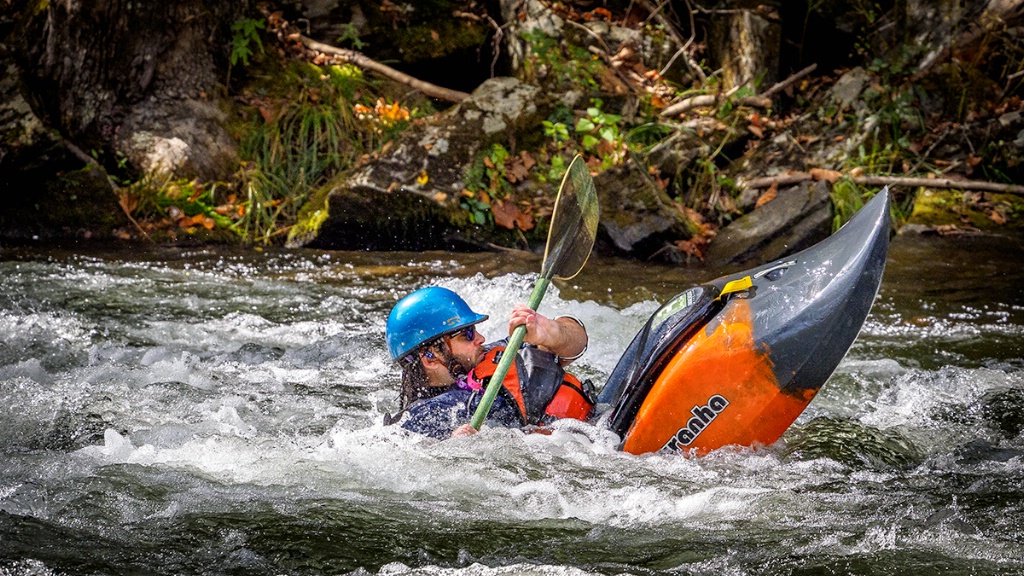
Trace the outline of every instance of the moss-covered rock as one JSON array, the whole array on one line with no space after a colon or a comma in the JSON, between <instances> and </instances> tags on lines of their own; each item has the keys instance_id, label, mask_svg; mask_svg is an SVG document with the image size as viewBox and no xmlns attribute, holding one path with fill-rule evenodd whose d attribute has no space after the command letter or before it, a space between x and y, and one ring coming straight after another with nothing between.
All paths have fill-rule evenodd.
<instances>
[{"instance_id":1,"label":"moss-covered rock","mask_svg":"<svg viewBox=\"0 0 1024 576\"><path fill-rule=\"evenodd\" d=\"M94 164L84 168L67 171L54 178L49 174L44 178L40 172L31 171L21 172L21 179L5 182L6 193L0 198L5 208L0 213L0 236L10 239L50 241L73 238L80 239L99 239L116 237L118 229L127 229L131 224L118 205L118 199L103 170Z\"/></svg>"},{"instance_id":2,"label":"moss-covered rock","mask_svg":"<svg viewBox=\"0 0 1024 576\"><path fill-rule=\"evenodd\" d=\"M467 187L464 173L486 146L515 139L517 133L540 123L542 101L537 88L506 77L486 81L468 100L444 113L417 123L392 144L347 174L342 182L324 194L317 194L302 211L301 224L289 235L289 244L348 249L404 249L455 248L467 244L481 245L505 233L495 230L493 235L469 224L468 215L461 206L462 193Z\"/></svg>"},{"instance_id":3,"label":"moss-covered rock","mask_svg":"<svg viewBox=\"0 0 1024 576\"><path fill-rule=\"evenodd\" d=\"M1024 197L1006 194L967 192L952 190L921 189L917 194L908 224L922 226L936 230L973 229L993 232L1012 229L1019 230L1024 229Z\"/></svg>"}]
</instances>

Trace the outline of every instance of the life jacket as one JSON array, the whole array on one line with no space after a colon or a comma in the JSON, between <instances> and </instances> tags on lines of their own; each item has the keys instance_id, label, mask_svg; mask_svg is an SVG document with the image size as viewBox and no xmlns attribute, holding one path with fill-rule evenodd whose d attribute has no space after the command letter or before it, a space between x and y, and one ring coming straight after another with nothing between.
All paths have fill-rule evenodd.
<instances>
[{"instance_id":1,"label":"life jacket","mask_svg":"<svg viewBox=\"0 0 1024 576\"><path fill-rule=\"evenodd\" d=\"M527 345L516 356L516 360L503 380L503 388L515 401L526 425L542 425L561 418L585 420L590 416L595 404L594 394L589 383L583 384L574 376L564 371L553 354ZM499 345L488 351L484 359L471 371L470 378L482 383L486 387L494 373L505 349Z\"/></svg>"}]
</instances>

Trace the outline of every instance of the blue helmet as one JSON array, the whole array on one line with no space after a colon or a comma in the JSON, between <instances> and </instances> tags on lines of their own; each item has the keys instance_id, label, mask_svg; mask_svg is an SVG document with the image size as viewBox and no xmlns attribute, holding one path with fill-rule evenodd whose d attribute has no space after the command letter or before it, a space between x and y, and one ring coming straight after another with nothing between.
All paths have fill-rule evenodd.
<instances>
[{"instance_id":1,"label":"blue helmet","mask_svg":"<svg viewBox=\"0 0 1024 576\"><path fill-rule=\"evenodd\" d=\"M465 301L455 292L443 287L427 287L415 291L402 298L390 312L386 325L386 341L392 360L398 360L417 348L441 336L486 320L487 316L473 312Z\"/></svg>"}]
</instances>

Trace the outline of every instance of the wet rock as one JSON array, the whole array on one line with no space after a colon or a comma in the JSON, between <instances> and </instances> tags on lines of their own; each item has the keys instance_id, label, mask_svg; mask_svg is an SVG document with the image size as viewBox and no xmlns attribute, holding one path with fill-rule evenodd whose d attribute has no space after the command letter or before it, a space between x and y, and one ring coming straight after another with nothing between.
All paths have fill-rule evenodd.
<instances>
[{"instance_id":1,"label":"wet rock","mask_svg":"<svg viewBox=\"0 0 1024 576\"><path fill-rule=\"evenodd\" d=\"M989 441L984 439L975 439L960 447L955 452L958 464L974 466L986 462L1007 462L1013 459L1024 456L1024 451L1011 447L1003 447L996 445Z\"/></svg>"},{"instance_id":2,"label":"wet rock","mask_svg":"<svg viewBox=\"0 0 1024 576\"><path fill-rule=\"evenodd\" d=\"M672 240L690 236L686 220L665 193L652 183L646 175L636 170L634 162L606 171L594 178L601 208L601 224L602 238L610 241L611 246L605 251L622 253L647 258Z\"/></svg>"},{"instance_id":3,"label":"wet rock","mask_svg":"<svg viewBox=\"0 0 1024 576\"><path fill-rule=\"evenodd\" d=\"M711 244L706 260L712 267L721 268L745 266L771 261L802 250L828 237L831 230L832 213L828 186L823 180L810 184L804 183L779 191L775 199L738 219L722 230Z\"/></svg>"},{"instance_id":4,"label":"wet rock","mask_svg":"<svg viewBox=\"0 0 1024 576\"><path fill-rule=\"evenodd\" d=\"M992 428L999 431L1003 436L1009 439L1016 438L1024 428L1024 390L1017 388L1011 388L1000 390L990 391L984 395L981 401L981 414L986 423Z\"/></svg>"},{"instance_id":5,"label":"wet rock","mask_svg":"<svg viewBox=\"0 0 1024 576\"><path fill-rule=\"evenodd\" d=\"M907 469L917 465L924 459L913 443L895 430L882 430L845 418L821 417L801 426L792 428L785 436L786 443L785 454L801 460L828 458L854 468L868 467L874 469L896 468Z\"/></svg>"},{"instance_id":6,"label":"wet rock","mask_svg":"<svg viewBox=\"0 0 1024 576\"><path fill-rule=\"evenodd\" d=\"M228 355L229 360L243 364L252 365L259 365L279 359L284 355L285 351L283 348L266 346L251 342L243 344L240 348Z\"/></svg>"}]
</instances>

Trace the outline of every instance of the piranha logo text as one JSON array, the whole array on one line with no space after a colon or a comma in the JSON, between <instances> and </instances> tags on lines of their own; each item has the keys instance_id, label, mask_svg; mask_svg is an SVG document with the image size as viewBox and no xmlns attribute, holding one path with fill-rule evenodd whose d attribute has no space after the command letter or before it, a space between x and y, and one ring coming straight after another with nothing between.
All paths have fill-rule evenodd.
<instances>
[{"instance_id":1,"label":"piranha logo text","mask_svg":"<svg viewBox=\"0 0 1024 576\"><path fill-rule=\"evenodd\" d=\"M718 415L729 405L729 401L719 394L710 397L705 406L694 406L690 413L694 415L688 421L686 427L679 429L675 435L666 443L664 449L675 451L682 447L690 445Z\"/></svg>"}]
</instances>

